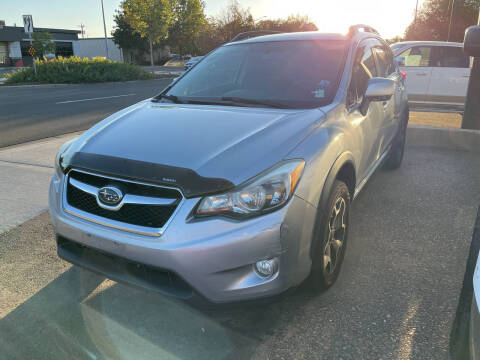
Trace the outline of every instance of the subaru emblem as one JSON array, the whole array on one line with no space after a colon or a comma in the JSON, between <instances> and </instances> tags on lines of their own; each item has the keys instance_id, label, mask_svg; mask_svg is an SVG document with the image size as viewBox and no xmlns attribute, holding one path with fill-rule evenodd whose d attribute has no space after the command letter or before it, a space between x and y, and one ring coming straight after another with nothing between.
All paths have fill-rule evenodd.
<instances>
[{"instance_id":1,"label":"subaru emblem","mask_svg":"<svg viewBox=\"0 0 480 360\"><path fill-rule=\"evenodd\" d=\"M102 187L98 192L98 198L103 204L113 206L118 204L122 199L124 195L121 190L115 187L111 186L105 186L107 187Z\"/></svg>"}]
</instances>

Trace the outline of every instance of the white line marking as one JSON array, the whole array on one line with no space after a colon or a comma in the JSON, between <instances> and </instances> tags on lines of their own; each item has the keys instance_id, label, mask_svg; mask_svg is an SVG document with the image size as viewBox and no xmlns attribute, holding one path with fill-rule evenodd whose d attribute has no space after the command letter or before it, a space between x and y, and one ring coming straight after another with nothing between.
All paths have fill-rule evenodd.
<instances>
[{"instance_id":1,"label":"white line marking","mask_svg":"<svg viewBox=\"0 0 480 360\"><path fill-rule=\"evenodd\" d=\"M118 95L102 97L94 98L82 99L76 100L72 100L60 102L56 102L56 104L62 104L78 102L90 101L97 100L114 98L130 96L137 95L133 93L131 94Z\"/></svg>"}]
</instances>

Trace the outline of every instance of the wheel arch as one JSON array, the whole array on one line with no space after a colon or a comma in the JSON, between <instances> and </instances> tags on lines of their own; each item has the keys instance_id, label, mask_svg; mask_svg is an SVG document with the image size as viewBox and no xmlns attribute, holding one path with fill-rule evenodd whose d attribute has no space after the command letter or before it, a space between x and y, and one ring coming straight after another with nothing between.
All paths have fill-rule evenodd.
<instances>
[{"instance_id":1,"label":"wheel arch","mask_svg":"<svg viewBox=\"0 0 480 360\"><path fill-rule=\"evenodd\" d=\"M318 206L318 209L321 211L325 206L328 200L329 195L336 179L345 182L349 190L350 196L352 201L355 192L357 176L356 175L356 170L354 158L352 152L345 152L338 156L337 158L329 171L324 183Z\"/></svg>"},{"instance_id":2,"label":"wheel arch","mask_svg":"<svg viewBox=\"0 0 480 360\"><path fill-rule=\"evenodd\" d=\"M352 153L347 151L338 156L334 163L331 167L325 180L318 205L317 210L317 219L316 219L314 231L312 231L312 236L310 248L310 257L313 261L313 255L315 254L317 243L316 238L318 231L317 226L321 221L321 217L325 214L324 210L327 204L330 193L336 180L339 180L345 182L349 190L351 202L352 201L355 193L356 183L357 179L356 172L355 161Z\"/></svg>"}]
</instances>

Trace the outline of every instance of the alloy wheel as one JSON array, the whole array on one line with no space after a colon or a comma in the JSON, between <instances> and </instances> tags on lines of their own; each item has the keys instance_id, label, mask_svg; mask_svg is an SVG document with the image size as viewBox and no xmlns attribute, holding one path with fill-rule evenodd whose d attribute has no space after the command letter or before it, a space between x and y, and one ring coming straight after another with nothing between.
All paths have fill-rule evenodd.
<instances>
[{"instance_id":1,"label":"alloy wheel","mask_svg":"<svg viewBox=\"0 0 480 360\"><path fill-rule=\"evenodd\" d=\"M323 253L323 270L326 275L332 275L335 271L339 262L342 249L344 244L347 226L346 221L346 203L344 197L339 197L335 202L330 215L328 223L328 232Z\"/></svg>"}]
</instances>

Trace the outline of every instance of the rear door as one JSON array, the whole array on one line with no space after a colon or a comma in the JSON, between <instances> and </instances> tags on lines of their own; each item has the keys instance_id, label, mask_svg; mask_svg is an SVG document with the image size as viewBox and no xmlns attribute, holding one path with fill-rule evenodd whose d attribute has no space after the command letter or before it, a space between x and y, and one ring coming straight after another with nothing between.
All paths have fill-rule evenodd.
<instances>
[{"instance_id":1,"label":"rear door","mask_svg":"<svg viewBox=\"0 0 480 360\"><path fill-rule=\"evenodd\" d=\"M414 106L418 106L427 101L427 91L429 87L432 71L432 57L434 54L433 46L413 46L399 54L400 57L404 57L406 63L400 69L406 73L406 88L408 95L408 102Z\"/></svg>"},{"instance_id":2,"label":"rear door","mask_svg":"<svg viewBox=\"0 0 480 360\"><path fill-rule=\"evenodd\" d=\"M433 107L455 110L457 108L463 108L466 96L470 71L470 57L463 54L463 49L459 46L437 46L438 60L432 70L431 78L427 94L427 101L431 102Z\"/></svg>"}]
</instances>

